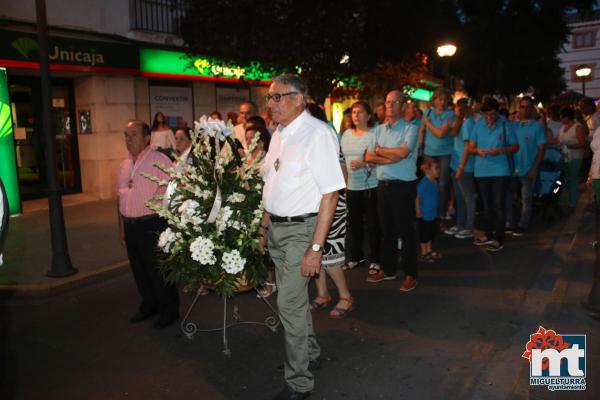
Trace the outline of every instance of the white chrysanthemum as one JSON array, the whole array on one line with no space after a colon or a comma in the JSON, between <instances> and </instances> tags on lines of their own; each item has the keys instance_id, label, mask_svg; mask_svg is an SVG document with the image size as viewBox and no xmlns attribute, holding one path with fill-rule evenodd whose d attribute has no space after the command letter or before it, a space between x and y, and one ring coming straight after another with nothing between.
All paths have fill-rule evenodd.
<instances>
[{"instance_id":1,"label":"white chrysanthemum","mask_svg":"<svg viewBox=\"0 0 600 400\"><path fill-rule=\"evenodd\" d=\"M214 254L214 243L210 239L202 237L197 237L191 244L189 248L191 254L191 258L196 261L203 265L212 265L216 262L216 258Z\"/></svg>"},{"instance_id":2,"label":"white chrysanthemum","mask_svg":"<svg viewBox=\"0 0 600 400\"><path fill-rule=\"evenodd\" d=\"M241 193L236 192L232 194L227 198L227 202L232 203L241 203L245 200L246 196L245 195Z\"/></svg>"},{"instance_id":3,"label":"white chrysanthemum","mask_svg":"<svg viewBox=\"0 0 600 400\"><path fill-rule=\"evenodd\" d=\"M241 255L238 250L232 250L231 252L227 252L223 254L222 263L222 267L227 273L232 274L236 274L243 271L246 261Z\"/></svg>"},{"instance_id":4,"label":"white chrysanthemum","mask_svg":"<svg viewBox=\"0 0 600 400\"><path fill-rule=\"evenodd\" d=\"M168 228L160 234L158 242L158 246L163 252L168 254L170 251L171 245L175 242L176 238L176 234L169 228Z\"/></svg>"},{"instance_id":5,"label":"white chrysanthemum","mask_svg":"<svg viewBox=\"0 0 600 400\"><path fill-rule=\"evenodd\" d=\"M194 200L189 199L184 201L181 205L178 210L181 213L185 213L192 214L194 210L200 206L198 202Z\"/></svg>"},{"instance_id":6,"label":"white chrysanthemum","mask_svg":"<svg viewBox=\"0 0 600 400\"><path fill-rule=\"evenodd\" d=\"M228 222L231 217L233 213L233 210L229 207L227 206L220 209L219 214L217 218L216 223L217 230L219 233L223 233L227 227L228 226L229 226Z\"/></svg>"},{"instance_id":7,"label":"white chrysanthemum","mask_svg":"<svg viewBox=\"0 0 600 400\"><path fill-rule=\"evenodd\" d=\"M183 226L188 225L186 224L191 223L194 225L199 225L203 220L196 213L200 205L197 201L188 199L183 202L178 209L181 217L180 221Z\"/></svg>"}]
</instances>

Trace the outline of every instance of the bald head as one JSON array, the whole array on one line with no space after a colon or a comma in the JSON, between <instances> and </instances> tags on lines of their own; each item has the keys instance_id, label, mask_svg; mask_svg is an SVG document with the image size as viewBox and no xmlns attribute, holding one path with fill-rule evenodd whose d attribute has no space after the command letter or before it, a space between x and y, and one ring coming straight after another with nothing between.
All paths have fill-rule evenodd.
<instances>
[{"instance_id":1,"label":"bald head","mask_svg":"<svg viewBox=\"0 0 600 400\"><path fill-rule=\"evenodd\" d=\"M131 155L135 158L139 154L149 145L150 141L150 129L148 125L144 122L139 120L130 120L127 125L124 134L127 148Z\"/></svg>"}]
</instances>

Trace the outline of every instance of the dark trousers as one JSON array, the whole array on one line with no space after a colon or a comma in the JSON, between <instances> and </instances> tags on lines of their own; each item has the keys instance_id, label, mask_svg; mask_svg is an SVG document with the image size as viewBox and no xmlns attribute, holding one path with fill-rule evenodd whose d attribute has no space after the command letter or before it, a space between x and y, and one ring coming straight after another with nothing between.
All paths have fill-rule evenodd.
<instances>
[{"instance_id":1,"label":"dark trousers","mask_svg":"<svg viewBox=\"0 0 600 400\"><path fill-rule=\"evenodd\" d=\"M363 250L364 227L363 222L366 218L369 249L369 262L380 264L380 253L381 235L379 225L377 209L377 188L358 191L347 190L347 210L351 236L350 261L359 261L364 259Z\"/></svg>"},{"instance_id":2,"label":"dark trousers","mask_svg":"<svg viewBox=\"0 0 600 400\"><path fill-rule=\"evenodd\" d=\"M398 238L402 239L402 262L405 275L417 278L416 257L415 203L416 197L416 180L414 181L380 181L377 189L378 211L382 233L381 254L381 266L386 275L391 276L396 275L398 255Z\"/></svg>"},{"instance_id":3,"label":"dark trousers","mask_svg":"<svg viewBox=\"0 0 600 400\"><path fill-rule=\"evenodd\" d=\"M504 240L505 216L505 198L508 187L508 177L504 176L498 177L480 177L476 179L480 194L482 198L484 213L484 229L487 237L497 241L502 244Z\"/></svg>"},{"instance_id":4,"label":"dark trousers","mask_svg":"<svg viewBox=\"0 0 600 400\"><path fill-rule=\"evenodd\" d=\"M124 222L125 239L128 256L137 287L142 300L140 307L141 313L146 313L158 311L162 319L168 319L179 315L179 301L177 289L174 285L165 283L162 275L157 266L156 249L159 234L166 228L166 222L158 217L130 223Z\"/></svg>"}]
</instances>

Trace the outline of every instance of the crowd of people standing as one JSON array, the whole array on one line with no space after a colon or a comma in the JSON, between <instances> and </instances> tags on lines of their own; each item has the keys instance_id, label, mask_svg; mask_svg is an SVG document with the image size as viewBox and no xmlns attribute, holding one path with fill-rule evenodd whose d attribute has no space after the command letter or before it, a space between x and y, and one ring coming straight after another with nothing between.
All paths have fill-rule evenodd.
<instances>
[{"instance_id":1,"label":"crowd of people standing","mask_svg":"<svg viewBox=\"0 0 600 400\"><path fill-rule=\"evenodd\" d=\"M265 182L263 200L265 211L259 232L259 248L270 255L275 269L257 295L266 298L276 292L280 317L285 330L286 358L284 368L287 386L277 398L307 398L315 384L310 370L318 367L320 351L314 334L311 313L331 307L329 316L341 319L353 310L355 301L343 271L366 265L366 281L373 284L396 279L402 268L400 291L409 292L417 288L419 263L437 263L443 256L433 243L439 231L461 240L472 239L474 244L492 253L504 248L506 235L518 237L526 235L532 222L534 193L539 193L540 169L548 159L561 164L559 203L567 213L576 206L582 167L588 171L589 182L600 200L600 115L592 99L582 99L577 108L552 106L537 110L531 97L519 97L515 114L509 114L498 100L489 96L478 102L462 97L453 104L449 93L441 87L435 91L429 107L423 110L399 90L392 90L373 110L367 101L356 101L348 108L338 134L327 120L324 110L310 101L305 83L297 76L285 75L275 78L266 96L268 111L259 117L257 105L250 101L242 103L233 136L241 156L258 133L258 144L250 158L262 160L261 174ZM131 322L138 323L158 312L157 328L167 327L179 317L177 291L157 274L152 244L163 223L143 202L161 190L135 172L161 175L152 162L186 162L192 143L189 129L170 130L162 113L157 113L151 127L140 121L130 121L125 134L129 155L120 167L118 181L120 222L124 239L142 302ZM339 297L335 305L327 283L327 276L334 282ZM314 279L318 295L309 300L307 286ZM216 110L210 118L222 118ZM516 219L512 207L519 205Z\"/></svg>"}]
</instances>

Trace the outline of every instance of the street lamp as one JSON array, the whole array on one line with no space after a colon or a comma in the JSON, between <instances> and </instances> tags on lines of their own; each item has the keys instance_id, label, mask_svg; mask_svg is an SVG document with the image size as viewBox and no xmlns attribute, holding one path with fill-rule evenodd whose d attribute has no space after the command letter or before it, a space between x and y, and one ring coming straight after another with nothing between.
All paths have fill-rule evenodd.
<instances>
[{"instance_id":1,"label":"street lamp","mask_svg":"<svg viewBox=\"0 0 600 400\"><path fill-rule=\"evenodd\" d=\"M445 44L444 44L437 47L437 53L439 57L451 57L456 53L457 49L458 48L454 45L449 43Z\"/></svg>"},{"instance_id":2,"label":"street lamp","mask_svg":"<svg viewBox=\"0 0 600 400\"><path fill-rule=\"evenodd\" d=\"M444 43L437 47L437 53L440 58L447 60L443 61L443 71L444 85L450 87L450 89L453 89L452 79L450 75L449 69L449 65L450 59L455 54L457 50L456 46L450 43Z\"/></svg>"},{"instance_id":3,"label":"street lamp","mask_svg":"<svg viewBox=\"0 0 600 400\"><path fill-rule=\"evenodd\" d=\"M575 73L577 77L581 78L582 84L582 93L584 97L585 95L585 82L588 76L590 76L592 71L590 67L586 65L582 65L578 67L577 68L575 72Z\"/></svg>"}]
</instances>

